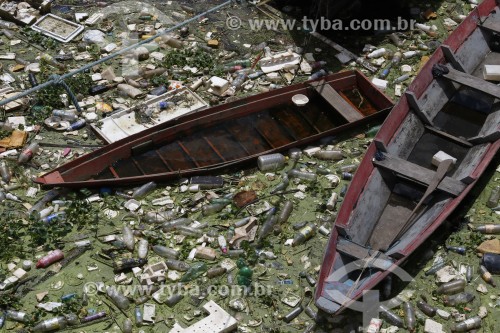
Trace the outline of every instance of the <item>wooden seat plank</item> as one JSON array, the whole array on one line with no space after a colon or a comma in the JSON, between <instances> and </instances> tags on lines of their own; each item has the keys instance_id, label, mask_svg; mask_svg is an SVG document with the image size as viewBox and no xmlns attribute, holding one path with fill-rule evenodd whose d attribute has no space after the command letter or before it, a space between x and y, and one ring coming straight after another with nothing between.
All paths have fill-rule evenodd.
<instances>
[{"instance_id":1,"label":"wooden seat plank","mask_svg":"<svg viewBox=\"0 0 500 333\"><path fill-rule=\"evenodd\" d=\"M366 248L360 245L343 238L339 238L337 244L337 251L343 253L356 259L364 261L363 266L368 262L368 267L374 267L383 270L387 270L391 266L393 262L391 258L387 256L382 252Z\"/></svg>"},{"instance_id":2,"label":"wooden seat plank","mask_svg":"<svg viewBox=\"0 0 500 333\"><path fill-rule=\"evenodd\" d=\"M336 110L349 122L352 122L360 120L364 118L363 115L350 104L338 93L329 85L324 83L320 84L316 83L312 83L311 86Z\"/></svg>"},{"instance_id":3,"label":"wooden seat plank","mask_svg":"<svg viewBox=\"0 0 500 333\"><path fill-rule=\"evenodd\" d=\"M485 80L457 70L449 68L449 73L443 75L442 77L452 81L469 87L487 94L496 98L500 98L500 87L492 83Z\"/></svg>"},{"instance_id":4,"label":"wooden seat plank","mask_svg":"<svg viewBox=\"0 0 500 333\"><path fill-rule=\"evenodd\" d=\"M384 154L385 159L381 161L376 160L372 161L375 166L395 172L404 176L409 179L428 186L432 180L435 172L426 168L391 155ZM442 191L450 194L457 197L465 188L467 184L460 182L460 181L450 177L445 177L439 184L437 188Z\"/></svg>"}]
</instances>

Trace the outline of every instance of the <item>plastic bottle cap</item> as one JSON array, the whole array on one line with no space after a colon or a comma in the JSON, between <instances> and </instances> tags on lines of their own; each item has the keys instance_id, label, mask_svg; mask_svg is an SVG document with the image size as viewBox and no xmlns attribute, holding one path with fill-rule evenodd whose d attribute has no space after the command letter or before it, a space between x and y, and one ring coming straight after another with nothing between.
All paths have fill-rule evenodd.
<instances>
[{"instance_id":1,"label":"plastic bottle cap","mask_svg":"<svg viewBox=\"0 0 500 333\"><path fill-rule=\"evenodd\" d=\"M306 105L309 101L308 97L302 94L297 94L292 97L292 102L297 106L302 106Z\"/></svg>"}]
</instances>

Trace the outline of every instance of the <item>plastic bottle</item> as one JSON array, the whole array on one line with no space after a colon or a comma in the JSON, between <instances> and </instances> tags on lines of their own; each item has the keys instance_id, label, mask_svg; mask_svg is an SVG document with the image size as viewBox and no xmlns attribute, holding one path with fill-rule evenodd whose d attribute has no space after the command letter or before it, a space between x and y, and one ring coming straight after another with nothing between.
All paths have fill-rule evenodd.
<instances>
[{"instance_id":1,"label":"plastic bottle","mask_svg":"<svg viewBox=\"0 0 500 333\"><path fill-rule=\"evenodd\" d=\"M23 150L19 156L18 161L19 164L24 164L28 162L38 151L39 150L39 146L38 142L32 142Z\"/></svg>"},{"instance_id":2,"label":"plastic bottle","mask_svg":"<svg viewBox=\"0 0 500 333\"><path fill-rule=\"evenodd\" d=\"M465 287L466 283L466 281L462 279L457 279L459 280L454 280L443 284L438 287L435 294L440 295L444 294L447 295L452 295L463 291Z\"/></svg>"},{"instance_id":3,"label":"plastic bottle","mask_svg":"<svg viewBox=\"0 0 500 333\"><path fill-rule=\"evenodd\" d=\"M59 110L56 109L52 111L52 115L55 117L61 118L61 119L69 121L75 121L79 118L78 117L75 112L71 111Z\"/></svg>"},{"instance_id":4,"label":"plastic bottle","mask_svg":"<svg viewBox=\"0 0 500 333\"><path fill-rule=\"evenodd\" d=\"M66 328L67 324L68 324L66 318L63 316L60 316L56 317L44 320L35 325L33 329L33 332L48 332L56 330L60 330Z\"/></svg>"},{"instance_id":5,"label":"plastic bottle","mask_svg":"<svg viewBox=\"0 0 500 333\"><path fill-rule=\"evenodd\" d=\"M123 325L122 332L125 333L132 333L133 331L133 326L132 322L129 318L125 318Z\"/></svg>"},{"instance_id":6,"label":"plastic bottle","mask_svg":"<svg viewBox=\"0 0 500 333\"><path fill-rule=\"evenodd\" d=\"M207 271L207 265L203 262L195 262L183 276L180 281L183 282L188 282L193 280L197 278L203 274Z\"/></svg>"},{"instance_id":7,"label":"plastic bottle","mask_svg":"<svg viewBox=\"0 0 500 333\"><path fill-rule=\"evenodd\" d=\"M300 245L304 243L309 239L313 237L317 230L317 226L313 223L308 223L306 226L299 230L297 234L295 236L292 243L292 246L296 246Z\"/></svg>"},{"instance_id":8,"label":"plastic bottle","mask_svg":"<svg viewBox=\"0 0 500 333\"><path fill-rule=\"evenodd\" d=\"M321 68L322 68L327 65L327 62L325 61L317 61L310 64L310 65L312 69L313 70L317 70Z\"/></svg>"},{"instance_id":9,"label":"plastic bottle","mask_svg":"<svg viewBox=\"0 0 500 333\"><path fill-rule=\"evenodd\" d=\"M115 273L118 273L122 271L136 267L139 267L144 265L147 261L146 259L134 258L123 258L113 262L113 269Z\"/></svg>"},{"instance_id":10,"label":"plastic bottle","mask_svg":"<svg viewBox=\"0 0 500 333\"><path fill-rule=\"evenodd\" d=\"M401 83L409 79L410 78L409 74L404 74L400 76L395 79L394 79L393 83L396 84Z\"/></svg>"},{"instance_id":11,"label":"plastic bottle","mask_svg":"<svg viewBox=\"0 0 500 333\"><path fill-rule=\"evenodd\" d=\"M185 262L174 259L169 259L165 261L165 263L169 269L174 270L181 272L184 272L189 270L190 269L190 265Z\"/></svg>"},{"instance_id":12,"label":"plastic bottle","mask_svg":"<svg viewBox=\"0 0 500 333\"><path fill-rule=\"evenodd\" d=\"M57 67L61 69L65 69L66 66L64 64L60 63L57 61L50 55L46 53L43 53L40 55L40 59L44 60L44 61L53 66Z\"/></svg>"},{"instance_id":13,"label":"plastic bottle","mask_svg":"<svg viewBox=\"0 0 500 333\"><path fill-rule=\"evenodd\" d=\"M473 268L471 265L467 265L466 270L466 280L469 284L472 280L473 270Z\"/></svg>"},{"instance_id":14,"label":"plastic bottle","mask_svg":"<svg viewBox=\"0 0 500 333\"><path fill-rule=\"evenodd\" d=\"M149 247L149 243L147 239L141 239L138 244L138 257L141 259L145 259L147 256Z\"/></svg>"},{"instance_id":15,"label":"plastic bottle","mask_svg":"<svg viewBox=\"0 0 500 333\"><path fill-rule=\"evenodd\" d=\"M443 261L441 261L436 263L429 269L429 270L425 272L425 274L426 276L431 275L433 275L447 264Z\"/></svg>"},{"instance_id":16,"label":"plastic bottle","mask_svg":"<svg viewBox=\"0 0 500 333\"><path fill-rule=\"evenodd\" d=\"M171 296L165 301L165 303L168 307L172 307L179 303L184 297L184 295L180 294L175 294Z\"/></svg>"},{"instance_id":17,"label":"plastic bottle","mask_svg":"<svg viewBox=\"0 0 500 333\"><path fill-rule=\"evenodd\" d=\"M133 198L137 199L142 198L146 196L155 189L157 185L156 184L155 182L148 182L137 189L133 192L132 197Z\"/></svg>"},{"instance_id":18,"label":"plastic bottle","mask_svg":"<svg viewBox=\"0 0 500 333\"><path fill-rule=\"evenodd\" d=\"M370 59L377 58L384 56L387 52L388 51L384 48L380 48L378 49L377 49L368 54L367 57L368 58Z\"/></svg>"},{"instance_id":19,"label":"plastic bottle","mask_svg":"<svg viewBox=\"0 0 500 333\"><path fill-rule=\"evenodd\" d=\"M142 326L143 322L143 315L141 310L139 306L136 306L135 309L134 313L135 315L135 321L137 327Z\"/></svg>"},{"instance_id":20,"label":"plastic bottle","mask_svg":"<svg viewBox=\"0 0 500 333\"><path fill-rule=\"evenodd\" d=\"M251 283L253 272L246 264L243 259L241 259L241 258L237 260L237 267L239 268L238 273L237 280L239 285L249 286Z\"/></svg>"},{"instance_id":21,"label":"plastic bottle","mask_svg":"<svg viewBox=\"0 0 500 333\"><path fill-rule=\"evenodd\" d=\"M288 176L293 178L297 178L303 180L314 182L317 180L317 175L311 172L306 172L300 171L296 169L290 169L292 170L288 171Z\"/></svg>"},{"instance_id":22,"label":"plastic bottle","mask_svg":"<svg viewBox=\"0 0 500 333\"><path fill-rule=\"evenodd\" d=\"M491 192L491 193L486 204L486 206L490 208L494 208L497 206L499 198L500 198L500 186L496 186Z\"/></svg>"},{"instance_id":23,"label":"plastic bottle","mask_svg":"<svg viewBox=\"0 0 500 333\"><path fill-rule=\"evenodd\" d=\"M185 225L191 224L194 221L188 218L180 218L167 222L163 223L162 228L162 229L164 232L168 232L173 230L180 226Z\"/></svg>"},{"instance_id":24,"label":"plastic bottle","mask_svg":"<svg viewBox=\"0 0 500 333\"><path fill-rule=\"evenodd\" d=\"M293 309L287 314L283 317L283 321L286 323L289 323L301 314L303 310L303 307L300 305Z\"/></svg>"},{"instance_id":25,"label":"plastic bottle","mask_svg":"<svg viewBox=\"0 0 500 333\"><path fill-rule=\"evenodd\" d=\"M223 210L222 209L228 205L228 203L216 203L214 204L209 204L202 207L202 215L205 216L209 216L219 212Z\"/></svg>"},{"instance_id":26,"label":"plastic bottle","mask_svg":"<svg viewBox=\"0 0 500 333\"><path fill-rule=\"evenodd\" d=\"M309 78L309 80L316 80L321 78L329 74L323 69L320 70L312 74Z\"/></svg>"},{"instance_id":27,"label":"plastic bottle","mask_svg":"<svg viewBox=\"0 0 500 333\"><path fill-rule=\"evenodd\" d=\"M86 126L86 120L84 119L80 119L73 123L72 122L68 128L66 128L66 131L72 131L80 129Z\"/></svg>"},{"instance_id":28,"label":"plastic bottle","mask_svg":"<svg viewBox=\"0 0 500 333\"><path fill-rule=\"evenodd\" d=\"M274 171L279 170L283 168L285 164L285 158L286 157L281 154L277 153L275 154L263 155L258 157L257 162L258 167L260 171L264 172L269 171Z\"/></svg>"},{"instance_id":29,"label":"plastic bottle","mask_svg":"<svg viewBox=\"0 0 500 333\"><path fill-rule=\"evenodd\" d=\"M80 321L82 324L86 323L103 318L107 316L107 313L103 311L99 311L101 312L98 312L80 319Z\"/></svg>"},{"instance_id":30,"label":"plastic bottle","mask_svg":"<svg viewBox=\"0 0 500 333\"><path fill-rule=\"evenodd\" d=\"M122 229L122 233L123 241L129 251L133 252L134 250L135 244L135 240L133 232L126 224Z\"/></svg>"},{"instance_id":31,"label":"plastic bottle","mask_svg":"<svg viewBox=\"0 0 500 333\"><path fill-rule=\"evenodd\" d=\"M496 287L496 284L490 272L482 265L480 265L479 269L479 273L484 281L488 283L494 287Z\"/></svg>"},{"instance_id":32,"label":"plastic bottle","mask_svg":"<svg viewBox=\"0 0 500 333\"><path fill-rule=\"evenodd\" d=\"M354 175L348 172L342 172L341 177L344 180L352 180L353 176Z\"/></svg>"},{"instance_id":33,"label":"plastic bottle","mask_svg":"<svg viewBox=\"0 0 500 333\"><path fill-rule=\"evenodd\" d=\"M278 217L278 222L279 224L286 223L291 214L293 210L293 202L289 200L287 200L283 205L283 206Z\"/></svg>"},{"instance_id":34,"label":"plastic bottle","mask_svg":"<svg viewBox=\"0 0 500 333\"><path fill-rule=\"evenodd\" d=\"M0 175L3 181L8 184L10 182L11 178L11 173L6 163L2 161L0 164Z\"/></svg>"},{"instance_id":35,"label":"plastic bottle","mask_svg":"<svg viewBox=\"0 0 500 333\"><path fill-rule=\"evenodd\" d=\"M333 211L335 208L336 204L338 200L338 194L334 192L333 192L331 196L328 200L326 204L326 208L329 210Z\"/></svg>"},{"instance_id":36,"label":"plastic bottle","mask_svg":"<svg viewBox=\"0 0 500 333\"><path fill-rule=\"evenodd\" d=\"M5 323L6 319L6 314L4 310L1 310L0 313L0 329L2 329Z\"/></svg>"},{"instance_id":37,"label":"plastic bottle","mask_svg":"<svg viewBox=\"0 0 500 333\"><path fill-rule=\"evenodd\" d=\"M411 303L409 302L404 302L403 305L403 309L405 317L405 321L406 327L409 332L414 332L416 328L416 324L415 311Z\"/></svg>"},{"instance_id":38,"label":"plastic bottle","mask_svg":"<svg viewBox=\"0 0 500 333\"><path fill-rule=\"evenodd\" d=\"M401 318L393 312L383 305L380 305L379 308L381 316L382 316L391 324L401 328L404 327L404 323L402 318Z\"/></svg>"},{"instance_id":39,"label":"plastic bottle","mask_svg":"<svg viewBox=\"0 0 500 333\"><path fill-rule=\"evenodd\" d=\"M51 214L41 219L42 222L46 223L50 223L57 220L64 219L66 215L66 213L65 211L61 211L53 214Z\"/></svg>"},{"instance_id":40,"label":"plastic bottle","mask_svg":"<svg viewBox=\"0 0 500 333\"><path fill-rule=\"evenodd\" d=\"M418 309L419 309L425 314L430 317L434 317L436 315L437 311L437 309L436 308L421 300L418 300L416 304Z\"/></svg>"},{"instance_id":41,"label":"plastic bottle","mask_svg":"<svg viewBox=\"0 0 500 333\"><path fill-rule=\"evenodd\" d=\"M287 174L284 174L282 178L282 181L271 190L270 193L272 194L283 191L288 187L289 183L289 179Z\"/></svg>"},{"instance_id":42,"label":"plastic bottle","mask_svg":"<svg viewBox=\"0 0 500 333\"><path fill-rule=\"evenodd\" d=\"M50 215L54 210L54 206L50 206L40 211L39 214L40 219L42 219Z\"/></svg>"},{"instance_id":43,"label":"plastic bottle","mask_svg":"<svg viewBox=\"0 0 500 333\"><path fill-rule=\"evenodd\" d=\"M163 222L172 220L175 216L176 215L174 211L161 211L159 212L148 212L144 217L145 222L150 223L161 223Z\"/></svg>"},{"instance_id":44,"label":"plastic bottle","mask_svg":"<svg viewBox=\"0 0 500 333\"><path fill-rule=\"evenodd\" d=\"M207 275L208 278L214 278L222 275L226 273L227 271L227 269L223 267L213 267L208 270Z\"/></svg>"},{"instance_id":45,"label":"plastic bottle","mask_svg":"<svg viewBox=\"0 0 500 333\"><path fill-rule=\"evenodd\" d=\"M413 57L421 55L421 52L419 51L407 51L402 54L404 59L408 59Z\"/></svg>"},{"instance_id":46,"label":"plastic bottle","mask_svg":"<svg viewBox=\"0 0 500 333\"><path fill-rule=\"evenodd\" d=\"M112 301L119 309L126 310L128 309L130 305L130 301L122 294L114 288L113 287L109 287L106 291L107 294Z\"/></svg>"},{"instance_id":47,"label":"plastic bottle","mask_svg":"<svg viewBox=\"0 0 500 333\"><path fill-rule=\"evenodd\" d=\"M58 261L64 258L64 254L61 250L57 249L50 252L39 260L36 265L36 268L45 268Z\"/></svg>"},{"instance_id":48,"label":"plastic bottle","mask_svg":"<svg viewBox=\"0 0 500 333\"><path fill-rule=\"evenodd\" d=\"M218 238L218 242L220 250L221 248L222 253L227 253L228 248L227 247L227 242L225 237L223 236L225 235L219 235Z\"/></svg>"},{"instance_id":49,"label":"plastic bottle","mask_svg":"<svg viewBox=\"0 0 500 333\"><path fill-rule=\"evenodd\" d=\"M464 321L463 321L452 326L451 329L452 332L467 332L481 327L481 318L478 316L474 316L476 317L469 318Z\"/></svg>"},{"instance_id":50,"label":"plastic bottle","mask_svg":"<svg viewBox=\"0 0 500 333\"><path fill-rule=\"evenodd\" d=\"M471 302L475 297L476 296L472 294L467 292L463 292L455 295L444 296L443 299L443 303L447 306L454 306Z\"/></svg>"},{"instance_id":51,"label":"plastic bottle","mask_svg":"<svg viewBox=\"0 0 500 333\"><path fill-rule=\"evenodd\" d=\"M30 319L26 312L13 310L6 310L5 314L6 314L7 319L9 319L15 321L24 323L29 321Z\"/></svg>"},{"instance_id":52,"label":"plastic bottle","mask_svg":"<svg viewBox=\"0 0 500 333\"><path fill-rule=\"evenodd\" d=\"M314 155L314 157L324 160L340 160L344 159L344 155L343 155L342 151L338 150L318 150Z\"/></svg>"},{"instance_id":53,"label":"plastic bottle","mask_svg":"<svg viewBox=\"0 0 500 333\"><path fill-rule=\"evenodd\" d=\"M262 240L270 233L271 233L274 227L278 220L278 218L275 214L276 210L276 208L272 207L266 214L266 219L259 231L258 238L258 240Z\"/></svg>"},{"instance_id":54,"label":"plastic bottle","mask_svg":"<svg viewBox=\"0 0 500 333\"><path fill-rule=\"evenodd\" d=\"M483 256L482 261L482 265L492 274L500 274L500 254L486 253Z\"/></svg>"},{"instance_id":55,"label":"plastic bottle","mask_svg":"<svg viewBox=\"0 0 500 333\"><path fill-rule=\"evenodd\" d=\"M115 87L118 85L114 84L110 84L106 85L97 85L90 88L89 89L89 95L94 96L99 95L110 90L110 89Z\"/></svg>"},{"instance_id":56,"label":"plastic bottle","mask_svg":"<svg viewBox=\"0 0 500 333\"><path fill-rule=\"evenodd\" d=\"M483 234L499 234L500 232L500 224L489 224L485 225L481 225L474 228L474 230Z\"/></svg>"},{"instance_id":57,"label":"plastic bottle","mask_svg":"<svg viewBox=\"0 0 500 333\"><path fill-rule=\"evenodd\" d=\"M200 237L203 235L203 231L196 228L194 228L187 226L180 226L176 228L176 230L177 232L183 235L193 237Z\"/></svg>"},{"instance_id":58,"label":"plastic bottle","mask_svg":"<svg viewBox=\"0 0 500 333\"><path fill-rule=\"evenodd\" d=\"M152 248L153 252L162 257L170 259L178 259L180 254L179 253L179 252L173 249L160 245L154 245Z\"/></svg>"}]
</instances>

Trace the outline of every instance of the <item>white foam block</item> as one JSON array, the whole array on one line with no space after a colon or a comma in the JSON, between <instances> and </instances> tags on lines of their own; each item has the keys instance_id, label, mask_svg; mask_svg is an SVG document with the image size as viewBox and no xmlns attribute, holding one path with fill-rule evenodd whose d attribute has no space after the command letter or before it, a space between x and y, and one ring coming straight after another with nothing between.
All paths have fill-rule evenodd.
<instances>
[{"instance_id":1,"label":"white foam block","mask_svg":"<svg viewBox=\"0 0 500 333\"><path fill-rule=\"evenodd\" d=\"M446 153L442 151L438 151L433 157L432 160L432 164L437 167L441 162L448 159L452 159L452 163L450 166L450 168L456 163L457 159Z\"/></svg>"},{"instance_id":2,"label":"white foam block","mask_svg":"<svg viewBox=\"0 0 500 333\"><path fill-rule=\"evenodd\" d=\"M373 77L372 82L375 86L381 90L385 90L387 88L388 82L388 81L376 78L374 78Z\"/></svg>"},{"instance_id":3,"label":"white foam block","mask_svg":"<svg viewBox=\"0 0 500 333\"><path fill-rule=\"evenodd\" d=\"M483 76L485 80L500 81L500 65L484 65Z\"/></svg>"}]
</instances>

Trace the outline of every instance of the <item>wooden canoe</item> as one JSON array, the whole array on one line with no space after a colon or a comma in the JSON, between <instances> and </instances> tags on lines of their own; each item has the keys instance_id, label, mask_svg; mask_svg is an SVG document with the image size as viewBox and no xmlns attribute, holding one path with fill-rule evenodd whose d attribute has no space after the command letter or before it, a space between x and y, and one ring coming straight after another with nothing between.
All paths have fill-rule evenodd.
<instances>
[{"instance_id":1,"label":"wooden canoe","mask_svg":"<svg viewBox=\"0 0 500 333\"><path fill-rule=\"evenodd\" d=\"M124 185L167 180L184 176L211 172L256 159L260 155L281 151L296 146L300 146L360 125L385 118L393 104L390 99L374 87L362 73L357 71L347 71L327 76L324 80L306 82L246 98L186 115L116 142L76 159L36 179L38 183L51 186L87 187ZM300 107L292 103L292 96L302 94L308 97L309 103Z\"/></svg>"},{"instance_id":2,"label":"wooden canoe","mask_svg":"<svg viewBox=\"0 0 500 333\"><path fill-rule=\"evenodd\" d=\"M483 79L483 65L499 64L498 39L500 32L500 10L494 0L484 0L457 28L427 62L385 121L367 152L354 177L340 209L326 249L315 297L317 306L330 314L337 314L349 307L354 308L364 291L371 290L391 272L404 279L404 272L399 267L417 247L421 245L444 221L466 196L498 151L500 144L500 87ZM434 155L441 150L457 160L450 170L435 167L431 162Z\"/></svg>"}]
</instances>

